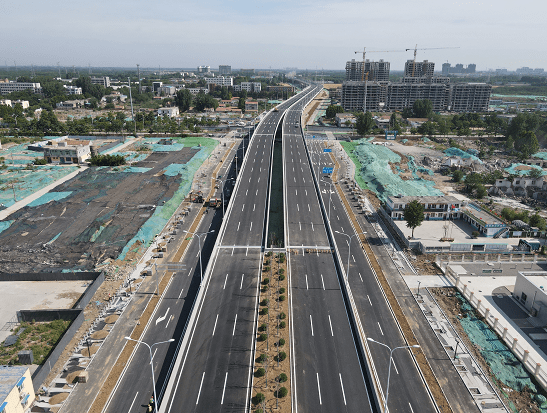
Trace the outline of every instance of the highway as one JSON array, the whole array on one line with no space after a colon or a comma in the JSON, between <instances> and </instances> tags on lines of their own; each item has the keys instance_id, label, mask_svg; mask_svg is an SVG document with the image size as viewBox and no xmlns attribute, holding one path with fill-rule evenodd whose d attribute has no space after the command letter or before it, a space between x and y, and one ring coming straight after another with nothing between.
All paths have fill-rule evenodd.
<instances>
[{"instance_id":1,"label":"highway","mask_svg":"<svg viewBox=\"0 0 547 413\"><path fill-rule=\"evenodd\" d=\"M384 296L381 287L373 273L366 256L359 243L358 237L353 237L351 241L351 251L349 237L356 233L340 199L335 189L328 184L330 178L322 174L319 182L325 208L328 208L329 196L331 200L330 224L345 270L349 252L349 283L366 336L383 343L393 348L406 345ZM389 398L389 412L436 412L435 406L408 350L402 349L393 353L393 359L392 372L390 384L391 394ZM368 341L369 347L382 388L385 395L389 362L389 350L382 346ZM322 166L334 166L329 153L323 153L324 143L311 140L306 140L311 155L316 162L315 171Z\"/></svg>"},{"instance_id":2,"label":"highway","mask_svg":"<svg viewBox=\"0 0 547 413\"><path fill-rule=\"evenodd\" d=\"M186 333L185 344L181 349L161 403L161 412L185 412L242 411L248 408L250 397L259 278L265 238L267 212L269 204L271 166L275 133L285 111L290 105L301 98L303 92L278 106L278 111L271 111L260 123L251 140L234 190L217 244L208 268L202 298L194 311L196 316L195 321Z\"/></svg>"},{"instance_id":3,"label":"highway","mask_svg":"<svg viewBox=\"0 0 547 413\"><path fill-rule=\"evenodd\" d=\"M304 145L300 124L302 105L296 103L285 115L283 126L284 192L286 239L287 250L297 250L288 254L290 287L289 291L291 331L291 370L294 412L337 412L372 411L364 375L351 330L318 199ZM323 87L314 87L305 101L312 99ZM320 253L305 253L311 248L327 251Z\"/></svg>"}]
</instances>

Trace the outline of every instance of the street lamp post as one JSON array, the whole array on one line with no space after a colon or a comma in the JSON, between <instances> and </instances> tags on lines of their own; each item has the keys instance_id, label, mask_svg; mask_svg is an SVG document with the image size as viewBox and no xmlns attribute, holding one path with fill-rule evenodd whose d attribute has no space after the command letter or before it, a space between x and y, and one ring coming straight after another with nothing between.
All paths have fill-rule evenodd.
<instances>
[{"instance_id":1,"label":"street lamp post","mask_svg":"<svg viewBox=\"0 0 547 413\"><path fill-rule=\"evenodd\" d=\"M421 281L418 281L418 286L417 295L419 298L420 294L420 289Z\"/></svg>"},{"instance_id":2,"label":"street lamp post","mask_svg":"<svg viewBox=\"0 0 547 413\"><path fill-rule=\"evenodd\" d=\"M392 360L393 360L393 352L398 349L409 348L420 348L420 346L418 345L406 346L402 346L396 347L392 349L387 345L383 343L377 341L367 336L367 340L383 346L389 349L390 351L389 362L388 375L386 389L386 394L384 404L384 413L387 413L387 407L389 392L390 376Z\"/></svg>"},{"instance_id":3,"label":"street lamp post","mask_svg":"<svg viewBox=\"0 0 547 413\"><path fill-rule=\"evenodd\" d=\"M330 209L332 193L332 185L334 185L334 183L325 181L326 180L321 179L322 182L329 185L329 202L328 215L328 219L330 223Z\"/></svg>"},{"instance_id":4,"label":"street lamp post","mask_svg":"<svg viewBox=\"0 0 547 413\"><path fill-rule=\"evenodd\" d=\"M223 218L225 213L224 200L224 186L225 182L230 180L234 180L234 178L227 178L229 179L220 180L222 188L221 191L222 200L223 216Z\"/></svg>"},{"instance_id":5,"label":"street lamp post","mask_svg":"<svg viewBox=\"0 0 547 413\"><path fill-rule=\"evenodd\" d=\"M366 234L368 232L363 232L354 234L350 236L350 235L344 233L339 231L334 231L337 233L341 235L343 235L349 238L348 247L348 255L347 262L346 279L348 283L349 281L349 262L351 246L351 242L353 238L354 237L360 235Z\"/></svg>"},{"instance_id":6,"label":"street lamp post","mask_svg":"<svg viewBox=\"0 0 547 413\"><path fill-rule=\"evenodd\" d=\"M125 339L146 345L148 347L150 356L150 362L152 377L153 386L154 400L154 404L155 412L158 413L158 403L156 395L155 382L153 365L153 361L152 348L153 347L159 344L167 343L175 341L173 340L175 339L170 339L166 341L159 342L152 344L152 346L149 345L145 342L138 340L136 340L126 336Z\"/></svg>"},{"instance_id":7,"label":"street lamp post","mask_svg":"<svg viewBox=\"0 0 547 413\"><path fill-rule=\"evenodd\" d=\"M202 262L201 243L201 236L205 236L208 234L213 233L216 231L212 230L208 232L200 233L195 232L193 233L189 231L185 230L182 230L185 232L192 235L193 236L197 236L198 238L199 251L200 271L201 277L201 281L203 281L203 273Z\"/></svg>"}]
</instances>

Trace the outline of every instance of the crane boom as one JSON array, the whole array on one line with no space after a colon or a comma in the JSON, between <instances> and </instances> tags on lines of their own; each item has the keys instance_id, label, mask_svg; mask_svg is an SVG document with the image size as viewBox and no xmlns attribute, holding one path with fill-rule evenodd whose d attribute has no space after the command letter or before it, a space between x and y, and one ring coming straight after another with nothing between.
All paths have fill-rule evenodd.
<instances>
[{"instance_id":1,"label":"crane boom","mask_svg":"<svg viewBox=\"0 0 547 413\"><path fill-rule=\"evenodd\" d=\"M431 50L450 49L456 49L460 47L446 47L426 48L422 48L418 49L416 43L415 48L409 48L405 49L405 52L410 50L414 50L414 54L412 72L412 77L414 77L415 69L416 62L417 50Z\"/></svg>"}]
</instances>

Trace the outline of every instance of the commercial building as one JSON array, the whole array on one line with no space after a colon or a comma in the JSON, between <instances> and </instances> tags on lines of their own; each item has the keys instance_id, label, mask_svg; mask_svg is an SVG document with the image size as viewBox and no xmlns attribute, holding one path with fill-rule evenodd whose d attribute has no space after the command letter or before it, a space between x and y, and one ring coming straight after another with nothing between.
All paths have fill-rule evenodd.
<instances>
[{"instance_id":1,"label":"commercial building","mask_svg":"<svg viewBox=\"0 0 547 413\"><path fill-rule=\"evenodd\" d=\"M206 81L208 85L212 84L220 86L227 86L225 87L233 86L233 78L231 77L217 76L219 77L209 77L205 78Z\"/></svg>"},{"instance_id":2,"label":"commercial building","mask_svg":"<svg viewBox=\"0 0 547 413\"><path fill-rule=\"evenodd\" d=\"M111 82L109 77L105 76L106 77L91 77L91 81L93 84L97 84L102 86L106 88L106 87L110 87Z\"/></svg>"},{"instance_id":3,"label":"commercial building","mask_svg":"<svg viewBox=\"0 0 547 413\"><path fill-rule=\"evenodd\" d=\"M172 96L176 94L176 86L164 85L158 88L158 94L161 96Z\"/></svg>"},{"instance_id":4,"label":"commercial building","mask_svg":"<svg viewBox=\"0 0 547 413\"><path fill-rule=\"evenodd\" d=\"M40 83L20 82L0 82L0 95L5 95L13 92L17 92L27 90L29 90L34 93L41 93L42 89Z\"/></svg>"},{"instance_id":5,"label":"commercial building","mask_svg":"<svg viewBox=\"0 0 547 413\"><path fill-rule=\"evenodd\" d=\"M76 109L81 108L85 103L85 101L81 100L69 100L71 101L66 101L57 103L56 106L57 109L66 109L64 110Z\"/></svg>"},{"instance_id":6,"label":"commercial building","mask_svg":"<svg viewBox=\"0 0 547 413\"><path fill-rule=\"evenodd\" d=\"M48 163L61 164L72 164L74 163L79 164L85 162L91 155L89 145L69 145L65 142L58 142L58 145L48 145L44 146L44 159L46 159Z\"/></svg>"},{"instance_id":7,"label":"commercial building","mask_svg":"<svg viewBox=\"0 0 547 413\"><path fill-rule=\"evenodd\" d=\"M176 107L160 108L158 110L158 116L162 116L175 117L179 116L179 108L175 106Z\"/></svg>"},{"instance_id":8,"label":"commercial building","mask_svg":"<svg viewBox=\"0 0 547 413\"><path fill-rule=\"evenodd\" d=\"M81 95L82 93L82 87L72 86L63 85L67 94L70 95Z\"/></svg>"},{"instance_id":9,"label":"commercial building","mask_svg":"<svg viewBox=\"0 0 547 413\"><path fill-rule=\"evenodd\" d=\"M191 94L196 95L200 93L209 93L209 92L208 88L205 88L199 87L197 88L186 88Z\"/></svg>"},{"instance_id":10,"label":"commercial building","mask_svg":"<svg viewBox=\"0 0 547 413\"><path fill-rule=\"evenodd\" d=\"M459 83L451 85L450 84L447 110L455 112L484 112L488 110L489 102L492 89L491 85L484 83Z\"/></svg>"},{"instance_id":11,"label":"commercial building","mask_svg":"<svg viewBox=\"0 0 547 413\"><path fill-rule=\"evenodd\" d=\"M244 90L250 93L252 92L257 93L261 91L261 83L259 82L243 82L239 85L234 85L233 87L234 92L238 92Z\"/></svg>"},{"instance_id":12,"label":"commercial building","mask_svg":"<svg viewBox=\"0 0 547 413\"><path fill-rule=\"evenodd\" d=\"M368 73L368 81L389 81L390 67L390 63L383 60L376 62L372 62L367 59L363 68L363 62L353 59L346 63L346 81L359 81L364 80L365 74Z\"/></svg>"},{"instance_id":13,"label":"commercial building","mask_svg":"<svg viewBox=\"0 0 547 413\"><path fill-rule=\"evenodd\" d=\"M229 65L219 65L219 75L223 76L224 75L230 75L232 72L231 66Z\"/></svg>"},{"instance_id":14,"label":"commercial building","mask_svg":"<svg viewBox=\"0 0 547 413\"><path fill-rule=\"evenodd\" d=\"M9 99L0 99L0 105L3 105L12 107L12 101Z\"/></svg>"},{"instance_id":15,"label":"commercial building","mask_svg":"<svg viewBox=\"0 0 547 413\"><path fill-rule=\"evenodd\" d=\"M29 411L30 407L35 400L35 396L29 369L25 366L0 366L0 413L24 413Z\"/></svg>"},{"instance_id":16,"label":"commercial building","mask_svg":"<svg viewBox=\"0 0 547 413\"><path fill-rule=\"evenodd\" d=\"M273 92L288 93L286 92L293 93L294 91L294 86L288 85L276 85L274 86L269 86L267 87L269 92Z\"/></svg>"},{"instance_id":17,"label":"commercial building","mask_svg":"<svg viewBox=\"0 0 547 413\"><path fill-rule=\"evenodd\" d=\"M447 76L451 74L472 74L476 73L476 64L469 64L465 69L463 65L464 64L456 64L453 68L450 63L447 62L442 65L442 74L443 76Z\"/></svg>"},{"instance_id":18,"label":"commercial building","mask_svg":"<svg viewBox=\"0 0 547 413\"><path fill-rule=\"evenodd\" d=\"M356 124L356 120L355 116L351 113L337 113L335 116L335 121L338 127L351 127L355 125Z\"/></svg>"},{"instance_id":19,"label":"commercial building","mask_svg":"<svg viewBox=\"0 0 547 413\"><path fill-rule=\"evenodd\" d=\"M532 317L535 317L536 319L542 327L547 326L547 293L545 289L547 288L547 272L531 272L528 271L524 272L518 272L513 292L513 296L520 304L526 308Z\"/></svg>"},{"instance_id":20,"label":"commercial building","mask_svg":"<svg viewBox=\"0 0 547 413\"><path fill-rule=\"evenodd\" d=\"M201 66L198 66L197 68L197 72L200 73L210 73L210 66L206 66L205 65Z\"/></svg>"}]
</instances>

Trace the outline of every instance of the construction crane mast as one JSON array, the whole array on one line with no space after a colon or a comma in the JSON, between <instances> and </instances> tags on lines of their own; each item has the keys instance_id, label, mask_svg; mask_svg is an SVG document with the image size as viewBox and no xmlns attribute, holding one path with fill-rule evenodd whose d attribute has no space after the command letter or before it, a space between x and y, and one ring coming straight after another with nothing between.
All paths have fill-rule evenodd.
<instances>
[{"instance_id":1,"label":"construction crane mast","mask_svg":"<svg viewBox=\"0 0 547 413\"><path fill-rule=\"evenodd\" d=\"M364 79L365 83L364 98L363 111L366 112L367 87L369 72L365 72L366 56L367 50L366 52L366 47L364 47L362 52L360 51L355 51L355 54L362 53L363 59L362 65L361 80L362 82ZM390 51L368 51L368 53L380 53L399 52L403 52L403 50L392 50Z\"/></svg>"},{"instance_id":2,"label":"construction crane mast","mask_svg":"<svg viewBox=\"0 0 547 413\"><path fill-rule=\"evenodd\" d=\"M412 77L414 77L415 71L416 62L417 52L419 50L431 50L450 49L457 49L460 47L447 47L427 48L422 48L418 49L416 44L414 49L410 48L405 49L405 51L414 50L414 54L412 70Z\"/></svg>"}]
</instances>

